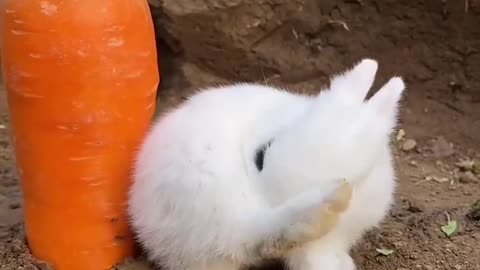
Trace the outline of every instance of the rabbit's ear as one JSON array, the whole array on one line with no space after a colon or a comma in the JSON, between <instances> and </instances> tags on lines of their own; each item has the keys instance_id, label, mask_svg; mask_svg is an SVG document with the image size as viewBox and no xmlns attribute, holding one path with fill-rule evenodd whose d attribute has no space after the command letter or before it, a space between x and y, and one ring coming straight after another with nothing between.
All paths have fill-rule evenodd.
<instances>
[{"instance_id":1,"label":"rabbit's ear","mask_svg":"<svg viewBox=\"0 0 480 270\"><path fill-rule=\"evenodd\" d=\"M330 85L330 89L332 93L339 94L342 98L352 102L358 103L362 103L367 95L374 81L376 73L378 68L378 64L375 60L371 59L363 59L358 63L351 69L341 74L334 77L331 81Z\"/></svg>"},{"instance_id":2,"label":"rabbit's ear","mask_svg":"<svg viewBox=\"0 0 480 270\"><path fill-rule=\"evenodd\" d=\"M376 93L370 98L368 102L368 106L372 108L377 116L384 119L389 128L393 128L396 123L398 111L399 103L402 97L405 87L404 81L399 77L393 77Z\"/></svg>"}]
</instances>

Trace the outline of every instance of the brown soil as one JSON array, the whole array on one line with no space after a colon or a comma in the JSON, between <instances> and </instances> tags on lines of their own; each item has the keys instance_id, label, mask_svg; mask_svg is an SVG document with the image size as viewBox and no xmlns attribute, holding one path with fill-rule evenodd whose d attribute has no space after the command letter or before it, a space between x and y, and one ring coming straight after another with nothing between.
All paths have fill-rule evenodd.
<instances>
[{"instance_id":1,"label":"brown soil","mask_svg":"<svg viewBox=\"0 0 480 270\"><path fill-rule=\"evenodd\" d=\"M408 92L401 115L400 126L406 133L405 139L394 143L399 180L395 206L381 228L368 233L365 238L353 251L359 270L406 270L410 269L431 270L469 270L480 269L480 224L478 210L472 212L472 204L480 198L480 176L456 164L460 160L480 160L480 1L379 1L355 0L332 4L339 1L244 1L238 1L247 4L220 8L218 12L235 14L230 17L206 11L200 8L187 14L173 8L161 7L156 12L157 30L165 36L166 45L159 41L162 70L162 88L159 94L159 110L165 110L180 102L196 88L236 80L260 81L289 88L295 91L316 92L324 86L330 74L337 72L363 57L373 57L380 61L380 74L377 85L396 72L407 80ZM0 269L47 269L46 265L31 258L26 247L22 230L21 197L10 143L4 91L0 91ZM242 32L242 24L231 21L247 11L249 20L262 19L260 28ZM459 223L459 230L448 238L440 229L447 221L446 215ZM117 268L123 270L146 270L151 268L140 260L131 260ZM287 15L300 3L311 4L304 17ZM414 139L417 145L413 150L403 151L402 146L406 139ZM268 25L272 9L277 10L279 25ZM198 23L206 35L200 35L192 30ZM395 251L387 256L378 253L379 248ZM213 18L222 17L222 24L213 24ZM248 41L263 38L253 47ZM221 29L230 29L230 35L226 35ZM252 13L256 8L253 2L262 10ZM319 10L321 16L312 16Z\"/></svg>"}]
</instances>

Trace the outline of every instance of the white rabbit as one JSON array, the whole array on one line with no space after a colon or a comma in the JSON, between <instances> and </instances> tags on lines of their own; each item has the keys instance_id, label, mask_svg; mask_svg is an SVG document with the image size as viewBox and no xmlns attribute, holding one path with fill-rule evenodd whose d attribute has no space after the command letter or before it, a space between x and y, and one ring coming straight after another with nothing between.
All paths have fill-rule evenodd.
<instances>
[{"instance_id":1,"label":"white rabbit","mask_svg":"<svg viewBox=\"0 0 480 270\"><path fill-rule=\"evenodd\" d=\"M375 225L383 218L392 201L394 179L388 143L389 134L396 121L397 105L404 87L401 78L393 78L367 103L364 99L373 82L377 67L376 61L365 59L352 70L333 79L330 88L313 97L298 95L266 86L243 84L207 89L195 95L182 105L157 121L143 143L137 158L128 209L133 229L151 259L169 270L200 270L215 269L236 270L243 266L255 264L264 258L285 257L292 268L300 270L314 268L348 270L355 268L347 250L365 230Z\"/></svg>"}]
</instances>

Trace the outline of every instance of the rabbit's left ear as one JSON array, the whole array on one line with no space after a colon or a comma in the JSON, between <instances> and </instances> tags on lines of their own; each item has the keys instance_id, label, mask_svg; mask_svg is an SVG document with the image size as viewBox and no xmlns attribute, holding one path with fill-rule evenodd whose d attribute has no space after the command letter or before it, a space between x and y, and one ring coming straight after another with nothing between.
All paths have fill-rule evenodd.
<instances>
[{"instance_id":1,"label":"rabbit's left ear","mask_svg":"<svg viewBox=\"0 0 480 270\"><path fill-rule=\"evenodd\" d=\"M346 101L357 103L359 104L363 102L369 91L374 81L376 73L378 68L378 64L375 60L371 59L364 59L358 63L351 69L341 74L336 76L331 80L330 87L330 91L334 94L339 96Z\"/></svg>"}]
</instances>

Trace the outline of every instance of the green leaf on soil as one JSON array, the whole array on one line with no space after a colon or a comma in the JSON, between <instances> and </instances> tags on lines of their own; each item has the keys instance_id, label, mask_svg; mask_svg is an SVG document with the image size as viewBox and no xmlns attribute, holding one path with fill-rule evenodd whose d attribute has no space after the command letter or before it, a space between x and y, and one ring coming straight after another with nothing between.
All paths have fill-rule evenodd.
<instances>
[{"instance_id":1,"label":"green leaf on soil","mask_svg":"<svg viewBox=\"0 0 480 270\"><path fill-rule=\"evenodd\" d=\"M448 220L446 225L441 226L441 229L446 235L448 237L452 236L457 230L458 228L458 224L456 220L451 220L447 212L447 220Z\"/></svg>"},{"instance_id":2,"label":"green leaf on soil","mask_svg":"<svg viewBox=\"0 0 480 270\"><path fill-rule=\"evenodd\" d=\"M379 248L377 248L376 251L380 254L386 256L390 255L394 253L394 250Z\"/></svg>"}]
</instances>

